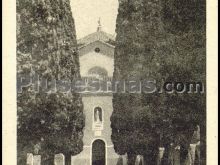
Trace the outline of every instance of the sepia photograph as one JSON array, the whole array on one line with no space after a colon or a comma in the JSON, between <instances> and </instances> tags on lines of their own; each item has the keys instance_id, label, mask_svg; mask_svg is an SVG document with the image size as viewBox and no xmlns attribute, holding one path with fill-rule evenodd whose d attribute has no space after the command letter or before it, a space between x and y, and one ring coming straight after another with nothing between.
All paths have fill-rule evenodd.
<instances>
[{"instance_id":1,"label":"sepia photograph","mask_svg":"<svg viewBox=\"0 0 220 165\"><path fill-rule=\"evenodd\" d=\"M208 134L207 129L213 126L207 124L207 113L212 113L212 109L207 108L207 98L210 92L207 81L211 80L208 76L207 61L212 60L211 65L216 64L214 58L207 56L208 39L207 35L207 0L64 0L17 0L14 4L16 11L16 19L14 27L16 31L16 73L14 73L16 93L15 109L16 135L16 165L23 165L213 165L207 162L208 142ZM217 124L217 120L213 120L213 125ZM217 88L212 88L215 94Z\"/></svg>"}]
</instances>

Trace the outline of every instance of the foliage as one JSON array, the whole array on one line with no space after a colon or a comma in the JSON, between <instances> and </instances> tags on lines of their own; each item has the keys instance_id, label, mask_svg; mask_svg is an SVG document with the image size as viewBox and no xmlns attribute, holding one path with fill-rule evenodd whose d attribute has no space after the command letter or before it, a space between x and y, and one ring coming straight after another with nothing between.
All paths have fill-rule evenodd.
<instances>
[{"instance_id":1,"label":"foliage","mask_svg":"<svg viewBox=\"0 0 220 165\"><path fill-rule=\"evenodd\" d=\"M120 0L119 13L117 18L115 60L114 80L136 80L153 79L157 82L156 86L160 88L164 82L205 82L205 1L193 1L181 2L177 0L161 1L141 1L143 0L132 1ZM181 161L183 162L186 155L184 155L191 141L193 132L198 124L204 131L205 125L205 94L186 93L182 94L175 93L154 93L148 94L144 93L136 94L132 94L127 91L125 94L118 92L113 95L113 113L111 117L112 135L112 139L114 146L116 152L122 155L126 153L131 155L143 154L148 164L155 164L155 159L159 145L167 147L171 142L181 146ZM204 132L203 136L205 140Z\"/></svg>"},{"instance_id":2,"label":"foliage","mask_svg":"<svg viewBox=\"0 0 220 165\"><path fill-rule=\"evenodd\" d=\"M80 77L79 72L79 62L76 43L75 27L70 8L70 2L67 0L51 0L47 1L41 0L17 0L17 69L18 75L33 76L38 74L40 82L42 79L53 80L68 80L73 81ZM27 152L38 154L42 154L44 163L56 153L62 152L69 158L71 154L74 155L82 151L83 147L82 141L84 122L83 107L81 97L73 91L65 94L58 91L57 93L45 93L41 87L37 93L33 91L33 86L31 85L23 89L22 93L18 93L18 140L18 164L24 164Z\"/></svg>"}]
</instances>

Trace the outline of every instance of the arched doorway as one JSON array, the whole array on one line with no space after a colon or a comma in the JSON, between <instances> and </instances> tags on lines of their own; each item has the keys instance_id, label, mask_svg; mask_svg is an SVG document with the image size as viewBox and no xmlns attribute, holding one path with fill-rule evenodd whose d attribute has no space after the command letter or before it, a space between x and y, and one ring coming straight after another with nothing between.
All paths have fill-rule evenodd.
<instances>
[{"instance_id":1,"label":"arched doorway","mask_svg":"<svg viewBox=\"0 0 220 165\"><path fill-rule=\"evenodd\" d=\"M105 142L102 140L98 139L94 141L92 145L92 165L105 165L106 160L106 156L105 152L106 154Z\"/></svg>"}]
</instances>

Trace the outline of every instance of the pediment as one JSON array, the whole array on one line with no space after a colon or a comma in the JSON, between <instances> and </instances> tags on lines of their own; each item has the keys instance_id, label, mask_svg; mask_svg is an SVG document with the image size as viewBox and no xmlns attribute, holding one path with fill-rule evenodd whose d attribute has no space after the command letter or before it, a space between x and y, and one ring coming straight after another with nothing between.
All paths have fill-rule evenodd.
<instances>
[{"instance_id":1,"label":"pediment","mask_svg":"<svg viewBox=\"0 0 220 165\"><path fill-rule=\"evenodd\" d=\"M84 45L78 48L79 50L79 56L84 56L82 55L89 54L91 51L91 53L95 53L104 55L108 56L112 58L114 57L114 48L116 48L112 45L102 41L98 40L96 41L95 41L86 45Z\"/></svg>"}]
</instances>

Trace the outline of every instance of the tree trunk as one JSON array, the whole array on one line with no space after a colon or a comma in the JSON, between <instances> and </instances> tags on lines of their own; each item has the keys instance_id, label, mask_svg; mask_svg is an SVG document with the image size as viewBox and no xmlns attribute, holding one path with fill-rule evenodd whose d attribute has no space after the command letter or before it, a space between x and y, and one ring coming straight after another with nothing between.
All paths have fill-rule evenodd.
<instances>
[{"instance_id":1,"label":"tree trunk","mask_svg":"<svg viewBox=\"0 0 220 165\"><path fill-rule=\"evenodd\" d=\"M186 159L188 154L188 150L189 146L188 147L185 145L181 145L180 148L180 165L185 165Z\"/></svg>"},{"instance_id":2,"label":"tree trunk","mask_svg":"<svg viewBox=\"0 0 220 165\"><path fill-rule=\"evenodd\" d=\"M130 153L127 154L128 162L127 160L127 165L135 165L136 158L136 154Z\"/></svg>"},{"instance_id":3,"label":"tree trunk","mask_svg":"<svg viewBox=\"0 0 220 165\"><path fill-rule=\"evenodd\" d=\"M71 155L65 155L65 165L71 165Z\"/></svg>"},{"instance_id":4,"label":"tree trunk","mask_svg":"<svg viewBox=\"0 0 220 165\"><path fill-rule=\"evenodd\" d=\"M41 164L42 165L53 165L54 163L54 156L52 155L46 155L48 156L42 155Z\"/></svg>"},{"instance_id":5,"label":"tree trunk","mask_svg":"<svg viewBox=\"0 0 220 165\"><path fill-rule=\"evenodd\" d=\"M158 153L158 149L157 145L154 147L152 147L148 150L147 151L145 155L144 154L144 159L145 165L156 165L157 163L158 155L159 151Z\"/></svg>"},{"instance_id":6,"label":"tree trunk","mask_svg":"<svg viewBox=\"0 0 220 165\"><path fill-rule=\"evenodd\" d=\"M169 144L165 146L165 149L163 157L161 161L161 165L169 165L170 159L169 161L169 157L171 150L170 152L170 148Z\"/></svg>"}]
</instances>

